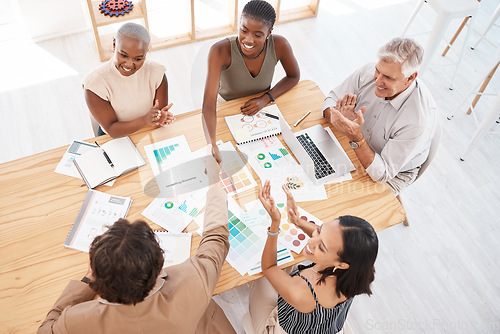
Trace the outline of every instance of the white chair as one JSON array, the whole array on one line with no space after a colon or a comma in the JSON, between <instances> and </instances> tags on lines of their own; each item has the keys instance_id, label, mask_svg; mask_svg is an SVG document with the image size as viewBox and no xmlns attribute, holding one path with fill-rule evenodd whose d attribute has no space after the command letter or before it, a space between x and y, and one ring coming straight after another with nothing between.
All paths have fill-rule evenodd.
<instances>
[{"instance_id":1,"label":"white chair","mask_svg":"<svg viewBox=\"0 0 500 334\"><path fill-rule=\"evenodd\" d=\"M495 122L500 123L498 119L500 116L500 93L498 93L490 109L485 116L478 126L478 127L467 146L467 147L462 155L459 160L464 161L465 157L470 151L475 143L480 139L491 126L496 119L497 121Z\"/></svg>"},{"instance_id":2,"label":"white chair","mask_svg":"<svg viewBox=\"0 0 500 334\"><path fill-rule=\"evenodd\" d=\"M467 147L462 155L461 154L460 160L464 161L465 157L470 151L475 143L479 140L490 127L493 122L499 118L500 114L500 93L494 94L489 94L484 92L489 82L500 64L500 47L496 53L490 66L485 70L483 74L477 82L473 89L459 106L452 114L448 116L448 120L451 120L455 115L472 95L476 95L474 99L469 106L467 114L471 114L476 122L477 123L476 117L474 112L476 104L481 96L490 95L496 96L492 106L483 119L478 125L478 127ZM475 90L480 86L479 91Z\"/></svg>"},{"instance_id":3,"label":"white chair","mask_svg":"<svg viewBox=\"0 0 500 334\"><path fill-rule=\"evenodd\" d=\"M422 74L426 71L450 23L453 19L471 16L472 18L470 26L472 26L476 16L476 12L479 6L479 2L476 0L418 0L417 5L412 13L408 22L403 30L402 35L404 36L416 16L420 10L424 2L426 2L437 12L437 17L425 47L424 58L419 72ZM464 43L464 46L460 52L458 61L452 79L450 86L452 90L455 79L463 54L464 50L469 38L471 30L469 26Z\"/></svg>"},{"instance_id":4,"label":"white chair","mask_svg":"<svg viewBox=\"0 0 500 334\"><path fill-rule=\"evenodd\" d=\"M204 42L198 51L193 62L191 73L191 95L194 106L195 109L199 109L202 107L205 84L208 71L208 56L210 48L213 42L209 41L210 42Z\"/></svg>"},{"instance_id":5,"label":"white chair","mask_svg":"<svg viewBox=\"0 0 500 334\"><path fill-rule=\"evenodd\" d=\"M485 36L491 27L493 26L500 15L500 4L499 4L496 9L491 18L490 17L490 21L486 28L482 34L480 34L480 38L475 42L471 48L474 49L475 49Z\"/></svg>"},{"instance_id":6,"label":"white chair","mask_svg":"<svg viewBox=\"0 0 500 334\"><path fill-rule=\"evenodd\" d=\"M96 137L100 136L98 134L99 124L95 119L91 113L89 111L89 116L91 124L92 129L95 137Z\"/></svg>"},{"instance_id":7,"label":"white chair","mask_svg":"<svg viewBox=\"0 0 500 334\"><path fill-rule=\"evenodd\" d=\"M252 323L251 317L249 312L248 312L243 316L242 323L243 327L246 334L255 334L255 332Z\"/></svg>"},{"instance_id":8,"label":"white chair","mask_svg":"<svg viewBox=\"0 0 500 334\"><path fill-rule=\"evenodd\" d=\"M420 169L414 182L415 183L423 174L429 166L432 161L434 158L438 150L442 135L442 129L440 124L438 123L435 134L434 135L432 139L430 147L428 156L425 162L422 164ZM404 226L409 226L409 223L407 217L403 222ZM399 202L403 205L400 195L398 195L397 198Z\"/></svg>"}]
</instances>

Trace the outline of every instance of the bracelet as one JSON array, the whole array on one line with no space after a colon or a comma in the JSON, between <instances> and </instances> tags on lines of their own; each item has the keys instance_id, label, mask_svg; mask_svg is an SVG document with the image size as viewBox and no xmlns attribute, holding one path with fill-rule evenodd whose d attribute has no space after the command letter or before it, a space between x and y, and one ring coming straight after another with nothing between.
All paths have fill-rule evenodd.
<instances>
[{"instance_id":1,"label":"bracelet","mask_svg":"<svg viewBox=\"0 0 500 334\"><path fill-rule=\"evenodd\" d=\"M89 284L89 280L88 277L84 276L81 280L83 282L87 284Z\"/></svg>"},{"instance_id":2,"label":"bracelet","mask_svg":"<svg viewBox=\"0 0 500 334\"><path fill-rule=\"evenodd\" d=\"M272 95L271 95L269 91L264 94L268 95L271 100L271 103L274 103L275 101L275 100Z\"/></svg>"},{"instance_id":3,"label":"bracelet","mask_svg":"<svg viewBox=\"0 0 500 334\"><path fill-rule=\"evenodd\" d=\"M268 227L267 232L268 235L270 236L274 236L278 235L281 231L280 227L277 232L274 233L270 232L270 227Z\"/></svg>"}]
</instances>

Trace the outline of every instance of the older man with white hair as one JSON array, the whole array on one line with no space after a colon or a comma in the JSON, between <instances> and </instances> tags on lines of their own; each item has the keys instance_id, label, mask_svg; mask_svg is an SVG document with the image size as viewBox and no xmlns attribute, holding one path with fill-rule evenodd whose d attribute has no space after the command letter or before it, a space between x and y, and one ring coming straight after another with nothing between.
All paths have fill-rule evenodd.
<instances>
[{"instance_id":1,"label":"older man with white hair","mask_svg":"<svg viewBox=\"0 0 500 334\"><path fill-rule=\"evenodd\" d=\"M347 78L344 82L329 93L322 106L323 116L335 129L348 137L350 144L366 171L374 181L381 183L386 182L396 196L415 180L421 165L427 159L432 138L437 126L436 104L429 91L417 77L419 68L423 57L423 48L413 40L408 38L394 38L378 50L378 62L365 65Z\"/></svg>"}]
</instances>

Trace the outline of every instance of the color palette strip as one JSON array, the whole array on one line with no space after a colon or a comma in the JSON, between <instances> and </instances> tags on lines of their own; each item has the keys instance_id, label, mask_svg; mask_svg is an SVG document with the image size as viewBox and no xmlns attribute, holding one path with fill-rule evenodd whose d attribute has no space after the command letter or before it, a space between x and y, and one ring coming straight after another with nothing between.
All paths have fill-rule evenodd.
<instances>
[{"instance_id":1,"label":"color palette strip","mask_svg":"<svg viewBox=\"0 0 500 334\"><path fill-rule=\"evenodd\" d=\"M280 266L294 260L293 256L289 249L283 246L278 243L277 258L277 265ZM253 275L262 272L261 263L260 259L256 264L249 269L248 273L249 275Z\"/></svg>"},{"instance_id":2,"label":"color palette strip","mask_svg":"<svg viewBox=\"0 0 500 334\"><path fill-rule=\"evenodd\" d=\"M241 215L241 208L234 201L230 201L228 197L228 206L233 207L228 209L229 237L230 249L226 259L242 276L249 271L250 266L256 263L265 243L265 241L260 237L240 219ZM238 206L236 210L234 210L234 205ZM229 203L234 202L233 204Z\"/></svg>"}]
</instances>

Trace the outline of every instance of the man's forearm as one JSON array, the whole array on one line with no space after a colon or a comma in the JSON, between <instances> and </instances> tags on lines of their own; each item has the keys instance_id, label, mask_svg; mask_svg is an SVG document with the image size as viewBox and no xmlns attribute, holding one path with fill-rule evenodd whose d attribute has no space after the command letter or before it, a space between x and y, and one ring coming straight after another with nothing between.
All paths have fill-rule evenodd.
<instances>
[{"instance_id":1,"label":"man's forearm","mask_svg":"<svg viewBox=\"0 0 500 334\"><path fill-rule=\"evenodd\" d=\"M60 317L62 312L66 307L71 306L88 301L94 299L95 295L96 295L95 291L90 288L88 284L79 281L71 280L68 284L52 308L48 313L44 321L40 327L37 333L52 333L52 329L55 323Z\"/></svg>"}]
</instances>

